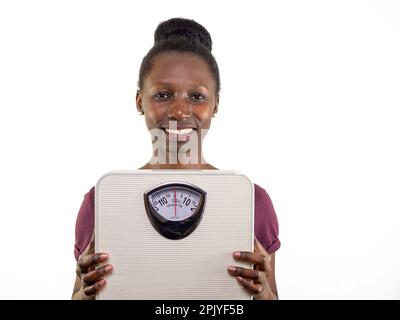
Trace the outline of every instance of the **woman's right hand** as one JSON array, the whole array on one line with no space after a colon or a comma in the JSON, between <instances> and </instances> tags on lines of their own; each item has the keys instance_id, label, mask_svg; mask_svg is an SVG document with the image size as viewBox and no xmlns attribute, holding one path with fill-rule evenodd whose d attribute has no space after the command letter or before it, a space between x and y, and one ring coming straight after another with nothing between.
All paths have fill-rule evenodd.
<instances>
[{"instance_id":1,"label":"woman's right hand","mask_svg":"<svg viewBox=\"0 0 400 320\"><path fill-rule=\"evenodd\" d=\"M101 267L97 267L99 263L103 263L107 261L109 257L107 253L95 253L93 254L81 255L78 261L77 266L77 274L81 274L81 280L83 293L87 296L93 296L97 294L106 284L106 280L103 278L108 275L112 272L113 268L112 264L107 264Z\"/></svg>"}]
</instances>

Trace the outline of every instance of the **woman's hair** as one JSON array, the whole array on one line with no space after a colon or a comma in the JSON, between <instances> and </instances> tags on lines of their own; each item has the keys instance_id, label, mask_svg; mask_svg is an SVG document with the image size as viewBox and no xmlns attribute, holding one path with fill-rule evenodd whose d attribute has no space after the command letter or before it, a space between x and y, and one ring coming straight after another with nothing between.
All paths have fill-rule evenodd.
<instances>
[{"instance_id":1,"label":"woman's hair","mask_svg":"<svg viewBox=\"0 0 400 320\"><path fill-rule=\"evenodd\" d=\"M208 31L201 25L193 20L178 18L173 18L159 24L154 35L154 44L145 57L144 57L140 68L138 85L140 89L142 89L144 80L152 68L153 59L159 54L173 51L185 53L192 53L198 55L206 61L214 77L216 85L216 94L218 94L220 90L220 81L218 65L214 57L211 52L212 48L212 40Z\"/></svg>"}]
</instances>

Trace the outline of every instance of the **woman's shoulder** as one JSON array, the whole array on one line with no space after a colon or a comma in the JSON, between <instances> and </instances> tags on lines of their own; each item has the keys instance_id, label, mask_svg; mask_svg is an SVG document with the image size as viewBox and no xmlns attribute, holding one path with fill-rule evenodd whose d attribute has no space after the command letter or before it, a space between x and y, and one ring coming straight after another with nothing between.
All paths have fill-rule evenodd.
<instances>
[{"instance_id":1,"label":"woman's shoulder","mask_svg":"<svg viewBox=\"0 0 400 320\"><path fill-rule=\"evenodd\" d=\"M257 194L261 193L266 192L266 190L258 184L254 183L253 182L254 186L254 189L256 194L259 193Z\"/></svg>"},{"instance_id":2,"label":"woman's shoulder","mask_svg":"<svg viewBox=\"0 0 400 320\"><path fill-rule=\"evenodd\" d=\"M272 202L270 197L266 189L255 183L253 183L254 185L254 191L255 205L257 206L267 205L271 204L272 206Z\"/></svg>"}]
</instances>

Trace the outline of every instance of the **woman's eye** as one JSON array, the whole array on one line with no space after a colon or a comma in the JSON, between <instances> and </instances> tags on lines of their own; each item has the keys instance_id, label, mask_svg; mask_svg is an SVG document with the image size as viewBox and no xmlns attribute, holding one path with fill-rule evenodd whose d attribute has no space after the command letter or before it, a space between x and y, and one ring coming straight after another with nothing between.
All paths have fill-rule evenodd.
<instances>
[{"instance_id":1,"label":"woman's eye","mask_svg":"<svg viewBox=\"0 0 400 320\"><path fill-rule=\"evenodd\" d=\"M193 94L192 95L193 99L198 101L202 101L205 100L205 96L203 94L195 93Z\"/></svg>"},{"instance_id":2,"label":"woman's eye","mask_svg":"<svg viewBox=\"0 0 400 320\"><path fill-rule=\"evenodd\" d=\"M169 94L164 92L161 92L154 95L154 97L158 100L163 100L169 97Z\"/></svg>"}]
</instances>

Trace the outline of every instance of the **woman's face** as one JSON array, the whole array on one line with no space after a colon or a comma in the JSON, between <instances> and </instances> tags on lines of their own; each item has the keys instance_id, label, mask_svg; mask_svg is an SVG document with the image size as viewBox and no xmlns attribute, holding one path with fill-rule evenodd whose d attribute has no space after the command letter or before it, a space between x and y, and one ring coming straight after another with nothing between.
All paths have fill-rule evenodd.
<instances>
[{"instance_id":1,"label":"woman's face","mask_svg":"<svg viewBox=\"0 0 400 320\"><path fill-rule=\"evenodd\" d=\"M167 140L174 138L178 141L186 140L188 135L194 132L200 137L210 126L212 115L217 112L219 98L216 94L216 83L207 63L200 57L194 54L188 53L169 52L158 55L153 59L152 68L144 80L142 90L138 91L136 98L137 109L144 112L147 127L149 130L156 129L161 129L166 135ZM169 123L173 123L175 127L169 129Z\"/></svg>"}]
</instances>

